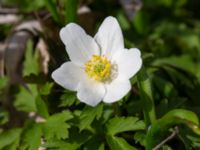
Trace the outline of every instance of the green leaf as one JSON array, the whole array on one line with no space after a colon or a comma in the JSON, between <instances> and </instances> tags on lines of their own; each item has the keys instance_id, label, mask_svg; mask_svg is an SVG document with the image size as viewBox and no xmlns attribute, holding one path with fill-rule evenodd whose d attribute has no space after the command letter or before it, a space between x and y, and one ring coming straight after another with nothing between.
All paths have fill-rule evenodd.
<instances>
[{"instance_id":1,"label":"green leaf","mask_svg":"<svg viewBox=\"0 0 200 150\"><path fill-rule=\"evenodd\" d=\"M148 32L149 28L148 23L149 22L148 15L144 12L141 10L137 12L134 18L133 24L136 30L139 34L144 34L144 35Z\"/></svg>"},{"instance_id":2,"label":"green leaf","mask_svg":"<svg viewBox=\"0 0 200 150\"><path fill-rule=\"evenodd\" d=\"M20 150L38 150L38 146L39 147L41 142L42 132L40 124L37 124L33 122L29 122L26 126L21 136L22 137L21 139Z\"/></svg>"},{"instance_id":3,"label":"green leaf","mask_svg":"<svg viewBox=\"0 0 200 150\"><path fill-rule=\"evenodd\" d=\"M172 148L166 145L164 145L162 149L163 150L172 150Z\"/></svg>"},{"instance_id":4,"label":"green leaf","mask_svg":"<svg viewBox=\"0 0 200 150\"><path fill-rule=\"evenodd\" d=\"M120 137L110 136L109 135L106 139L108 144L110 148L110 150L137 150L137 149L126 142L126 140Z\"/></svg>"},{"instance_id":5,"label":"green leaf","mask_svg":"<svg viewBox=\"0 0 200 150\"><path fill-rule=\"evenodd\" d=\"M39 65L38 60L39 58L38 51L34 51L33 48L33 43L30 39L27 44L27 47L25 53L25 59L24 63L23 74L25 76L29 76L27 75L33 74L37 75L39 72Z\"/></svg>"},{"instance_id":6,"label":"green leaf","mask_svg":"<svg viewBox=\"0 0 200 150\"><path fill-rule=\"evenodd\" d=\"M3 131L1 134L0 132L0 149L2 149L7 146L12 145L14 143L15 143L14 146L17 150L18 142L21 132L21 129L17 128L14 128L7 131Z\"/></svg>"},{"instance_id":7,"label":"green leaf","mask_svg":"<svg viewBox=\"0 0 200 150\"><path fill-rule=\"evenodd\" d=\"M44 147L48 149L55 150L66 150L67 147L69 150L78 150L76 149L80 146L75 145L77 144L71 143L71 144L61 140L49 140L43 144L41 145Z\"/></svg>"},{"instance_id":8,"label":"green leaf","mask_svg":"<svg viewBox=\"0 0 200 150\"><path fill-rule=\"evenodd\" d=\"M101 144L98 150L104 150L105 148L104 144Z\"/></svg>"},{"instance_id":9,"label":"green leaf","mask_svg":"<svg viewBox=\"0 0 200 150\"><path fill-rule=\"evenodd\" d=\"M37 112L38 114L45 118L49 117L48 108L46 104L43 99L39 96L36 97L36 102Z\"/></svg>"},{"instance_id":10,"label":"green leaf","mask_svg":"<svg viewBox=\"0 0 200 150\"><path fill-rule=\"evenodd\" d=\"M85 130L86 131L79 132L79 129L77 128L73 128L73 127L69 129L69 138L66 140L58 140L52 139L54 140L49 140L42 145L43 146L47 148L53 148L57 150L66 150L66 146L69 150L76 150L80 148L87 140L91 138L91 134L90 132Z\"/></svg>"},{"instance_id":11,"label":"green leaf","mask_svg":"<svg viewBox=\"0 0 200 150\"><path fill-rule=\"evenodd\" d=\"M77 150L82 145L90 139L91 139L91 132L86 130L80 132L78 128L70 128L69 130L70 132L69 131L70 135L69 133L69 139L67 139L67 142L71 144L72 145L74 145L72 146L77 148L74 150Z\"/></svg>"},{"instance_id":12,"label":"green leaf","mask_svg":"<svg viewBox=\"0 0 200 150\"><path fill-rule=\"evenodd\" d=\"M94 107L86 106L82 112L80 118L80 123L79 127L81 131L82 130L90 126L90 125L96 117L98 120L101 116L103 111L103 105L101 104L97 105L99 106Z\"/></svg>"},{"instance_id":13,"label":"green leaf","mask_svg":"<svg viewBox=\"0 0 200 150\"><path fill-rule=\"evenodd\" d=\"M122 117L116 117L108 121L107 125L106 123L107 133L110 135L114 135L121 132L130 131L141 130L145 129L145 125L144 122L135 117L126 117L128 118Z\"/></svg>"},{"instance_id":14,"label":"green leaf","mask_svg":"<svg viewBox=\"0 0 200 150\"><path fill-rule=\"evenodd\" d=\"M189 55L183 55L181 56L175 56L159 59L158 58L155 62L154 60L154 65L161 66L168 64L169 65L173 66L177 68L181 68L180 69L191 73L197 76L199 72L200 66L198 63L196 63L193 61L191 56Z\"/></svg>"},{"instance_id":15,"label":"green leaf","mask_svg":"<svg viewBox=\"0 0 200 150\"><path fill-rule=\"evenodd\" d=\"M187 137L192 143L193 147L198 148L200 148L200 137L198 135L198 137L190 135L187 136Z\"/></svg>"},{"instance_id":16,"label":"green leaf","mask_svg":"<svg viewBox=\"0 0 200 150\"><path fill-rule=\"evenodd\" d=\"M198 149L200 148L200 136L196 135L192 133L191 132L191 131L186 128L183 128L183 129L179 131L179 135L180 139L184 144L185 149L189 150Z\"/></svg>"},{"instance_id":17,"label":"green leaf","mask_svg":"<svg viewBox=\"0 0 200 150\"><path fill-rule=\"evenodd\" d=\"M102 137L98 135L95 135L91 137L84 145L84 150L99 150L104 149L104 144L102 142Z\"/></svg>"},{"instance_id":18,"label":"green leaf","mask_svg":"<svg viewBox=\"0 0 200 150\"><path fill-rule=\"evenodd\" d=\"M146 125L147 126L154 122L156 119L155 109L153 95L151 85L151 80L150 80L146 71L144 67L140 70L140 71L138 75L138 82L141 98L143 105L144 109L143 107L144 116Z\"/></svg>"},{"instance_id":19,"label":"green leaf","mask_svg":"<svg viewBox=\"0 0 200 150\"><path fill-rule=\"evenodd\" d=\"M47 121L43 124L43 130L45 138L45 139L49 140L47 139L55 139L53 138L60 139L64 139L68 138L68 128L70 128L70 125L65 121L67 121L73 118L72 114L68 111L63 111L63 112L55 114L54 115L49 117Z\"/></svg>"},{"instance_id":20,"label":"green leaf","mask_svg":"<svg viewBox=\"0 0 200 150\"><path fill-rule=\"evenodd\" d=\"M117 18L120 24L120 26L122 29L123 30L128 30L130 27L130 23L125 15L123 11L121 11L117 14Z\"/></svg>"},{"instance_id":21,"label":"green leaf","mask_svg":"<svg viewBox=\"0 0 200 150\"><path fill-rule=\"evenodd\" d=\"M0 125L2 125L8 122L9 120L9 113L8 112L1 109L0 110Z\"/></svg>"},{"instance_id":22,"label":"green leaf","mask_svg":"<svg viewBox=\"0 0 200 150\"><path fill-rule=\"evenodd\" d=\"M23 87L21 87L19 88L19 92L17 94L15 98L16 98L14 102L14 106L18 109L17 110L28 112L36 112L37 109L36 108L35 99L38 94L37 87L35 84L29 84L28 86L30 91L29 91Z\"/></svg>"},{"instance_id":23,"label":"green leaf","mask_svg":"<svg viewBox=\"0 0 200 150\"><path fill-rule=\"evenodd\" d=\"M53 18L56 22L59 22L60 18L59 20L60 17L57 9L56 1L54 0L44 0L47 8L51 14Z\"/></svg>"},{"instance_id":24,"label":"green leaf","mask_svg":"<svg viewBox=\"0 0 200 150\"><path fill-rule=\"evenodd\" d=\"M65 23L74 22L75 22L77 14L78 2L80 1L76 0L65 0L65 5L64 3L65 9Z\"/></svg>"},{"instance_id":25,"label":"green leaf","mask_svg":"<svg viewBox=\"0 0 200 150\"><path fill-rule=\"evenodd\" d=\"M51 93L51 90L54 84L55 83L48 82L46 83L39 88L39 91L40 95L47 95Z\"/></svg>"},{"instance_id":26,"label":"green leaf","mask_svg":"<svg viewBox=\"0 0 200 150\"><path fill-rule=\"evenodd\" d=\"M177 95L176 90L174 87L174 85L170 82L160 77L155 75L155 78L154 76L153 81L156 87L157 87L156 91L157 90L164 96L168 98L170 98L170 96L172 97L176 95Z\"/></svg>"},{"instance_id":27,"label":"green leaf","mask_svg":"<svg viewBox=\"0 0 200 150\"><path fill-rule=\"evenodd\" d=\"M0 75L0 90L3 90L1 89L5 88L8 83L8 78L6 77L1 77ZM0 92L1 95L1 91Z\"/></svg>"},{"instance_id":28,"label":"green leaf","mask_svg":"<svg viewBox=\"0 0 200 150\"><path fill-rule=\"evenodd\" d=\"M168 75L175 84L183 84L187 87L191 88L195 85L193 85L193 80L189 79L192 77L192 79L195 79L195 76L187 72L184 72L177 68L169 65L164 65L163 64L162 69L166 71Z\"/></svg>"},{"instance_id":29,"label":"green leaf","mask_svg":"<svg viewBox=\"0 0 200 150\"><path fill-rule=\"evenodd\" d=\"M77 150L79 148L79 144L75 143L70 143L63 141L59 140L59 141L54 140L50 141L49 140L44 144L42 146L51 150L66 150L66 148L70 150Z\"/></svg>"},{"instance_id":30,"label":"green leaf","mask_svg":"<svg viewBox=\"0 0 200 150\"><path fill-rule=\"evenodd\" d=\"M181 124L184 124L190 128L196 133L200 135L199 121L198 118L195 113L192 112L187 110L181 109L176 109L169 112L161 118L154 122L148 132L146 138L146 150L152 150L152 148L163 140L171 127Z\"/></svg>"},{"instance_id":31,"label":"green leaf","mask_svg":"<svg viewBox=\"0 0 200 150\"><path fill-rule=\"evenodd\" d=\"M146 133L142 132L138 131L140 132L136 132L134 135L134 137L135 143L139 143L143 146L145 146L145 143Z\"/></svg>"},{"instance_id":32,"label":"green leaf","mask_svg":"<svg viewBox=\"0 0 200 150\"><path fill-rule=\"evenodd\" d=\"M77 98L75 93L73 92L74 93L66 92L68 93L64 93L61 97L60 100L61 98L61 102L59 106L61 107L70 106L71 106L75 103L80 101L77 101Z\"/></svg>"}]
</instances>

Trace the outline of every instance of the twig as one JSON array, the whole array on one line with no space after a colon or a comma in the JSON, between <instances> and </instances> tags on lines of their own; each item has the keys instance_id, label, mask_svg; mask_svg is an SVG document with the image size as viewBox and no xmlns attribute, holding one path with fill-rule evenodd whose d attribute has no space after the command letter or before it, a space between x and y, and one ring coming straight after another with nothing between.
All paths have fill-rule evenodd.
<instances>
[{"instance_id":1,"label":"twig","mask_svg":"<svg viewBox=\"0 0 200 150\"><path fill-rule=\"evenodd\" d=\"M153 148L152 150L158 150L166 143L172 139L178 134L179 130L177 126L176 125L175 129L170 136L169 136L160 143Z\"/></svg>"}]
</instances>

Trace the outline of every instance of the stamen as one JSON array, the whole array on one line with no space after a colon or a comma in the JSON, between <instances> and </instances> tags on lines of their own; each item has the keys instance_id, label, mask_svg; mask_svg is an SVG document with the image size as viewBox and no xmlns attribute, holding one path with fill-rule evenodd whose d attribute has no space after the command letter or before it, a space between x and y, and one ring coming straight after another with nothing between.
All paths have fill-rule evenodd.
<instances>
[{"instance_id":1,"label":"stamen","mask_svg":"<svg viewBox=\"0 0 200 150\"><path fill-rule=\"evenodd\" d=\"M108 57L104 56L93 55L91 59L91 60L88 61L85 65L85 71L88 75L91 78L97 81L105 81L110 77L111 73L111 66L112 68L110 61L106 58Z\"/></svg>"}]
</instances>

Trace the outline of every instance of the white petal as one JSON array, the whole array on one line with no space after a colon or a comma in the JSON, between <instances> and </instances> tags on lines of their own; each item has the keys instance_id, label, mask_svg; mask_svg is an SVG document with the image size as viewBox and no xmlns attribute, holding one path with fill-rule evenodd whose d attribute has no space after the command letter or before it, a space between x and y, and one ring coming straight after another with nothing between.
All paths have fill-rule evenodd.
<instances>
[{"instance_id":1,"label":"white petal","mask_svg":"<svg viewBox=\"0 0 200 150\"><path fill-rule=\"evenodd\" d=\"M71 23L61 29L60 34L61 39L64 44L65 44L66 48L66 49L71 60L73 62L80 65L84 63L90 59L92 55L97 55L100 53L99 48L97 44L93 38L91 36L87 35L85 31L78 25L74 23Z\"/></svg>"},{"instance_id":2,"label":"white petal","mask_svg":"<svg viewBox=\"0 0 200 150\"><path fill-rule=\"evenodd\" d=\"M122 76L128 79L135 75L140 69L142 65L142 62L140 50L136 48L133 48L129 50L125 49L122 51L121 51L114 56L112 61L118 65L118 75L121 76Z\"/></svg>"},{"instance_id":3,"label":"white petal","mask_svg":"<svg viewBox=\"0 0 200 150\"><path fill-rule=\"evenodd\" d=\"M131 85L129 80L127 79L118 78L116 79L112 82L111 83L106 85L106 94L103 100L104 102L108 103L112 103L117 101L121 99L128 93L131 88Z\"/></svg>"},{"instance_id":4,"label":"white petal","mask_svg":"<svg viewBox=\"0 0 200 150\"><path fill-rule=\"evenodd\" d=\"M70 90L75 91L77 90L78 85L80 81L84 79L85 73L83 69L76 65L72 62L67 62L63 64L57 69L52 73L52 77L55 81L56 82L63 87Z\"/></svg>"},{"instance_id":5,"label":"white petal","mask_svg":"<svg viewBox=\"0 0 200 150\"><path fill-rule=\"evenodd\" d=\"M89 105L94 107L95 106L102 101L103 98L105 94L105 88L103 84L98 82L93 81L88 79L87 81L82 82L79 84L77 96L79 100Z\"/></svg>"},{"instance_id":6,"label":"white petal","mask_svg":"<svg viewBox=\"0 0 200 150\"><path fill-rule=\"evenodd\" d=\"M109 59L117 52L124 49L124 42L122 32L120 27L116 19L115 18L110 16L111 17L108 17L104 20L97 33L95 36L95 39L96 41L99 45L101 49L101 54L102 54L106 55Z\"/></svg>"}]
</instances>

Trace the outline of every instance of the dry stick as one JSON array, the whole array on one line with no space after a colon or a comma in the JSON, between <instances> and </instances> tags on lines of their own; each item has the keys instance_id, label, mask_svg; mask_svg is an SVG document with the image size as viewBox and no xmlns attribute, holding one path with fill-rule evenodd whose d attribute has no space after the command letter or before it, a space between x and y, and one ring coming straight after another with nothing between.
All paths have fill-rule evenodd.
<instances>
[{"instance_id":1,"label":"dry stick","mask_svg":"<svg viewBox=\"0 0 200 150\"><path fill-rule=\"evenodd\" d=\"M179 130L177 126L176 125L175 129L170 136L169 136L165 139L159 144L155 146L152 150L158 150L166 143L172 139L178 134Z\"/></svg>"}]
</instances>

